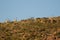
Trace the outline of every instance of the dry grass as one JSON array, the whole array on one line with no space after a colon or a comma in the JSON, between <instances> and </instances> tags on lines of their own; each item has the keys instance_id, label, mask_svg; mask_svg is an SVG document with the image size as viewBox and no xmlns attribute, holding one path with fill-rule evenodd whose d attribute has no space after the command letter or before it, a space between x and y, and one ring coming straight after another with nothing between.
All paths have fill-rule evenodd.
<instances>
[{"instance_id":1,"label":"dry grass","mask_svg":"<svg viewBox=\"0 0 60 40\"><path fill-rule=\"evenodd\" d=\"M8 22L0 23L0 40L60 40L60 21L59 23L60 18L59 20L60 17L56 17L54 20L54 17L51 21L49 18L38 18L32 19L34 18L30 19L23 20L16 22L18 21ZM57 21L57 19L58 19L58 20Z\"/></svg>"}]
</instances>

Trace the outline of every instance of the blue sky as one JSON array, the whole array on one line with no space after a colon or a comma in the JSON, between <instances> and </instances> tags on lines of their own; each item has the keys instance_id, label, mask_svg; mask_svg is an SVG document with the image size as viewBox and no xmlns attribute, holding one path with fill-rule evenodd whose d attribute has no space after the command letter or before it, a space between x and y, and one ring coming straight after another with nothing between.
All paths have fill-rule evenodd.
<instances>
[{"instance_id":1,"label":"blue sky","mask_svg":"<svg viewBox=\"0 0 60 40\"><path fill-rule=\"evenodd\" d=\"M60 16L60 0L0 0L0 22L5 20L8 19L12 20L16 18L19 20L28 18L32 17L36 17L34 18L39 17L45 17L56 16Z\"/></svg>"}]
</instances>

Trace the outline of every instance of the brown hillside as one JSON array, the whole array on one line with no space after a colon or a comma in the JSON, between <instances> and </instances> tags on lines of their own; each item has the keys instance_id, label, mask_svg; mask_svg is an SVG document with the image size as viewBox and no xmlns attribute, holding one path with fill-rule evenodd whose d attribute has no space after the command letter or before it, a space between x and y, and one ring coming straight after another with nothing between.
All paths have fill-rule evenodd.
<instances>
[{"instance_id":1,"label":"brown hillside","mask_svg":"<svg viewBox=\"0 0 60 40\"><path fill-rule=\"evenodd\" d=\"M19 21L15 20L16 21L10 21L8 20L3 23L0 23L0 40L60 40L60 16L56 17L54 17L46 18L47 17L41 18L31 18L24 20Z\"/></svg>"}]
</instances>

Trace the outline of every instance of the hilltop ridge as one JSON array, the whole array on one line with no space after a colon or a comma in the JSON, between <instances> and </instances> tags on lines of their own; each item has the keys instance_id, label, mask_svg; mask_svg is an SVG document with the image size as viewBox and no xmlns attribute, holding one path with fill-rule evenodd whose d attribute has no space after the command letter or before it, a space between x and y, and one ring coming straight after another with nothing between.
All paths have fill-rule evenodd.
<instances>
[{"instance_id":1,"label":"hilltop ridge","mask_svg":"<svg viewBox=\"0 0 60 40\"><path fill-rule=\"evenodd\" d=\"M28 21L36 22L45 23L49 22L50 23L55 23L53 22L59 23L60 21L60 16L56 17L48 17L36 18L33 17L26 19L18 21L16 20L18 19L12 20L14 21L6 20L5 23L12 22L23 22L21 23L26 22L30 22Z\"/></svg>"}]
</instances>

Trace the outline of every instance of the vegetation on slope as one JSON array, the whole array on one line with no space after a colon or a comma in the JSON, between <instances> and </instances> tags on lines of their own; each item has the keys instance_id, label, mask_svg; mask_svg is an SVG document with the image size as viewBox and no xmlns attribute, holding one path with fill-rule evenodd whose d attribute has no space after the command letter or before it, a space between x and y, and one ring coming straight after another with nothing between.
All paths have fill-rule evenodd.
<instances>
[{"instance_id":1,"label":"vegetation on slope","mask_svg":"<svg viewBox=\"0 0 60 40\"><path fill-rule=\"evenodd\" d=\"M51 18L32 18L24 20L18 21L11 21L13 22L8 21L3 23L0 23L0 40L60 40L60 17L55 17Z\"/></svg>"}]
</instances>

